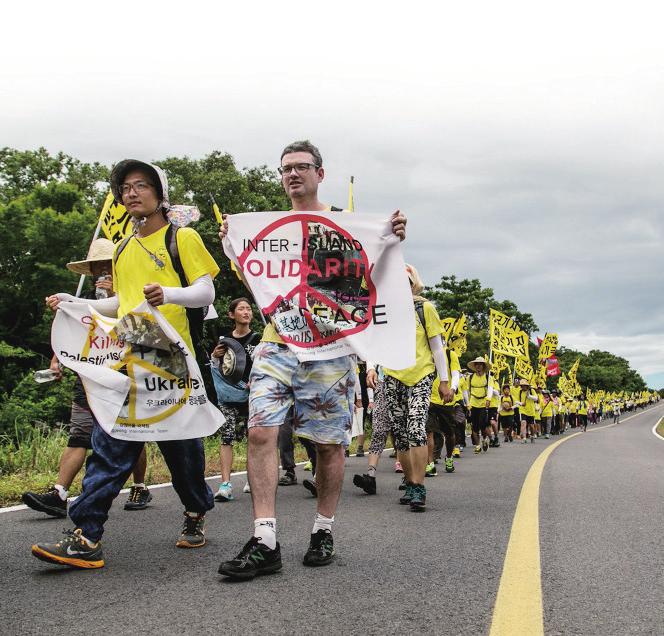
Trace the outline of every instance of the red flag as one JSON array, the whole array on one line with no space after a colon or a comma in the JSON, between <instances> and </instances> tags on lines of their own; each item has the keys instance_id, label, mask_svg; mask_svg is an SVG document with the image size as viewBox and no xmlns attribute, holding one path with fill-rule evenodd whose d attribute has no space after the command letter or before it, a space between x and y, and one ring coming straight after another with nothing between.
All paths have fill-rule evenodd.
<instances>
[{"instance_id":1,"label":"red flag","mask_svg":"<svg viewBox=\"0 0 664 636\"><path fill-rule=\"evenodd\" d=\"M560 369L558 361L556 357L552 357L546 360L547 368L546 373L548 377L556 376L560 375Z\"/></svg>"}]
</instances>

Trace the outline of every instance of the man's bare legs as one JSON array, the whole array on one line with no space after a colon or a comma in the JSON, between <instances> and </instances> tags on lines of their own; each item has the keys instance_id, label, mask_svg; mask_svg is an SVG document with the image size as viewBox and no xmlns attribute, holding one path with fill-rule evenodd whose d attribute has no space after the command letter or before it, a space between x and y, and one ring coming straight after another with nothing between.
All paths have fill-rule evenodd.
<instances>
[{"instance_id":1,"label":"man's bare legs","mask_svg":"<svg viewBox=\"0 0 664 636\"><path fill-rule=\"evenodd\" d=\"M342 488L345 462L343 445L316 444L318 458L316 474L316 482L318 494L317 509L320 514L330 518L334 516Z\"/></svg>"},{"instance_id":2,"label":"man's bare legs","mask_svg":"<svg viewBox=\"0 0 664 636\"><path fill-rule=\"evenodd\" d=\"M412 447L407 452L399 451L399 460L403 468L406 481L412 484L424 485L425 472L427 461L428 448L425 444L424 446Z\"/></svg>"},{"instance_id":3,"label":"man's bare legs","mask_svg":"<svg viewBox=\"0 0 664 636\"><path fill-rule=\"evenodd\" d=\"M277 443L279 426L259 427L249 427L248 436L247 465L248 477L251 489L254 518L276 518L276 495L278 479L278 466Z\"/></svg>"}]
</instances>

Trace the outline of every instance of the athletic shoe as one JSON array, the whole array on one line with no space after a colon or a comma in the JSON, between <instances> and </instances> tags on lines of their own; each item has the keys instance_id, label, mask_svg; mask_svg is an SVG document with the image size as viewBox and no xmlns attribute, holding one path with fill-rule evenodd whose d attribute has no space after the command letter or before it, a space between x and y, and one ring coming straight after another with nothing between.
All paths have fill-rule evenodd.
<instances>
[{"instance_id":1,"label":"athletic shoe","mask_svg":"<svg viewBox=\"0 0 664 636\"><path fill-rule=\"evenodd\" d=\"M394 471L396 473L403 473L403 469L400 462L398 461L395 462Z\"/></svg>"},{"instance_id":2,"label":"athletic shoe","mask_svg":"<svg viewBox=\"0 0 664 636\"><path fill-rule=\"evenodd\" d=\"M353 478L353 484L359 488L361 488L366 494L371 495L376 494L376 478L367 474L360 475L356 473Z\"/></svg>"},{"instance_id":3,"label":"athletic shoe","mask_svg":"<svg viewBox=\"0 0 664 636\"><path fill-rule=\"evenodd\" d=\"M396 451L393 450L388 457L393 459L397 457Z\"/></svg>"},{"instance_id":4,"label":"athletic shoe","mask_svg":"<svg viewBox=\"0 0 664 636\"><path fill-rule=\"evenodd\" d=\"M428 463L425 469L425 477L432 477L437 476L437 470L434 462Z\"/></svg>"},{"instance_id":5,"label":"athletic shoe","mask_svg":"<svg viewBox=\"0 0 664 636\"><path fill-rule=\"evenodd\" d=\"M530 439L531 443L534 443L535 439L534 435L533 437L532 435Z\"/></svg>"},{"instance_id":6,"label":"athletic shoe","mask_svg":"<svg viewBox=\"0 0 664 636\"><path fill-rule=\"evenodd\" d=\"M65 518L67 515L67 500L63 501L54 486L48 490L42 493L30 492L30 491L23 493L22 498L23 503L33 510L46 513L51 516Z\"/></svg>"},{"instance_id":7,"label":"athletic shoe","mask_svg":"<svg viewBox=\"0 0 664 636\"><path fill-rule=\"evenodd\" d=\"M285 486L297 484L297 479L294 473L291 472L287 472L279 479L278 484L281 486Z\"/></svg>"},{"instance_id":8,"label":"athletic shoe","mask_svg":"<svg viewBox=\"0 0 664 636\"><path fill-rule=\"evenodd\" d=\"M407 484L405 476L403 476L398 488L400 491L406 490L407 486Z\"/></svg>"},{"instance_id":9,"label":"athletic shoe","mask_svg":"<svg viewBox=\"0 0 664 636\"><path fill-rule=\"evenodd\" d=\"M205 535L205 514L200 514L195 516L191 516L185 512L184 515L185 519L183 524L183 528L180 536L176 543L176 547L183 548L196 548L204 546L206 542Z\"/></svg>"},{"instance_id":10,"label":"athletic shoe","mask_svg":"<svg viewBox=\"0 0 664 636\"><path fill-rule=\"evenodd\" d=\"M311 535L309 547L303 559L303 564L307 566L312 566L314 567L327 565L332 562L335 556L335 552L333 542L333 538L331 532L325 529L320 529Z\"/></svg>"},{"instance_id":11,"label":"athletic shoe","mask_svg":"<svg viewBox=\"0 0 664 636\"><path fill-rule=\"evenodd\" d=\"M247 481L243 489L243 493L251 493L251 488L249 482Z\"/></svg>"},{"instance_id":12,"label":"athletic shoe","mask_svg":"<svg viewBox=\"0 0 664 636\"><path fill-rule=\"evenodd\" d=\"M258 537L252 537L245 545L237 556L233 560L222 562L219 567L218 573L225 576L238 579L252 579L256 576L276 572L282 568L281 556L279 543L277 541L275 549L271 549L259 542Z\"/></svg>"},{"instance_id":13,"label":"athletic shoe","mask_svg":"<svg viewBox=\"0 0 664 636\"><path fill-rule=\"evenodd\" d=\"M447 458L445 461L445 472L450 473L454 472L455 468L454 466L454 462L452 458Z\"/></svg>"},{"instance_id":14,"label":"athletic shoe","mask_svg":"<svg viewBox=\"0 0 664 636\"><path fill-rule=\"evenodd\" d=\"M411 499L409 503L411 511L416 512L424 512L426 505L426 488L424 485L414 484L412 487L412 494Z\"/></svg>"},{"instance_id":15,"label":"athletic shoe","mask_svg":"<svg viewBox=\"0 0 664 636\"><path fill-rule=\"evenodd\" d=\"M405 493L399 500L400 505L408 505L412 499L412 491L414 484L406 483Z\"/></svg>"},{"instance_id":16,"label":"athletic shoe","mask_svg":"<svg viewBox=\"0 0 664 636\"><path fill-rule=\"evenodd\" d=\"M304 479L306 480L303 480L302 485L311 493L313 497L317 498L318 493L317 492L317 487L314 481L308 479Z\"/></svg>"},{"instance_id":17,"label":"athletic shoe","mask_svg":"<svg viewBox=\"0 0 664 636\"><path fill-rule=\"evenodd\" d=\"M493 438L490 442L490 446L495 448L500 447L500 443L498 439L499 438Z\"/></svg>"},{"instance_id":18,"label":"athletic shoe","mask_svg":"<svg viewBox=\"0 0 664 636\"><path fill-rule=\"evenodd\" d=\"M365 455L363 447L362 448L361 446L357 448L356 453L356 457L364 457Z\"/></svg>"},{"instance_id":19,"label":"athletic shoe","mask_svg":"<svg viewBox=\"0 0 664 636\"><path fill-rule=\"evenodd\" d=\"M475 454L479 454L482 452L482 448L480 445L476 445L474 448L474 450Z\"/></svg>"},{"instance_id":20,"label":"athletic shoe","mask_svg":"<svg viewBox=\"0 0 664 636\"><path fill-rule=\"evenodd\" d=\"M232 485L230 481L225 482L221 482L219 486L218 491L213 499L218 502L226 502L230 501L234 499L232 489Z\"/></svg>"},{"instance_id":21,"label":"athletic shoe","mask_svg":"<svg viewBox=\"0 0 664 636\"><path fill-rule=\"evenodd\" d=\"M312 470L312 463L311 461L307 461L303 466L303 470L307 472L311 472Z\"/></svg>"},{"instance_id":22,"label":"athletic shoe","mask_svg":"<svg viewBox=\"0 0 664 636\"><path fill-rule=\"evenodd\" d=\"M527 437L524 437L522 440L523 443L526 444L528 440L527 441Z\"/></svg>"},{"instance_id":23,"label":"athletic shoe","mask_svg":"<svg viewBox=\"0 0 664 636\"><path fill-rule=\"evenodd\" d=\"M461 456L461 451L459 447L460 446L455 446L452 453L452 457L455 458L460 458Z\"/></svg>"},{"instance_id":24,"label":"athletic shoe","mask_svg":"<svg viewBox=\"0 0 664 636\"><path fill-rule=\"evenodd\" d=\"M485 452L487 452L489 448L489 442L488 438L485 437L482 441L482 450Z\"/></svg>"},{"instance_id":25,"label":"athletic shoe","mask_svg":"<svg viewBox=\"0 0 664 636\"><path fill-rule=\"evenodd\" d=\"M545 439L549 439L550 437L550 435L548 434L546 434L544 435Z\"/></svg>"},{"instance_id":26,"label":"athletic shoe","mask_svg":"<svg viewBox=\"0 0 664 636\"><path fill-rule=\"evenodd\" d=\"M350 453L348 448L346 448L344 452L344 456L347 458L350 457Z\"/></svg>"},{"instance_id":27,"label":"athletic shoe","mask_svg":"<svg viewBox=\"0 0 664 636\"><path fill-rule=\"evenodd\" d=\"M141 510L146 508L148 503L152 500L152 496L147 487L136 486L132 486L127 500L124 505L124 510Z\"/></svg>"},{"instance_id":28,"label":"athletic shoe","mask_svg":"<svg viewBox=\"0 0 664 636\"><path fill-rule=\"evenodd\" d=\"M34 557L47 562L83 569L101 568L105 565L100 541L91 548L83 536L81 529L64 530L65 538L57 543L46 544L34 544L31 549Z\"/></svg>"}]
</instances>

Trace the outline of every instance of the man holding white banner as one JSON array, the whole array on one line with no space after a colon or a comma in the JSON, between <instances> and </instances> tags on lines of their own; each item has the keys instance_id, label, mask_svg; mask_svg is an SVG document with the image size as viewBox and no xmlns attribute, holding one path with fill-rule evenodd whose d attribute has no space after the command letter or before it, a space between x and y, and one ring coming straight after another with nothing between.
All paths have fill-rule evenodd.
<instances>
[{"instance_id":1,"label":"man holding white banner","mask_svg":"<svg viewBox=\"0 0 664 636\"><path fill-rule=\"evenodd\" d=\"M169 202L167 177L159 167L135 160L124 160L115 166L111 175L111 189L117 201L123 203L133 218L135 233L117 246L113 261L115 297L88 302L62 293L46 298L49 307L57 312L52 335L53 348L61 363L75 370L82 377L94 419L92 446L81 493L68 512L76 527L59 542L32 545L33 556L45 561L78 568L97 568L105 566L100 541L110 508L147 441L156 440L172 475L173 485L185 508L185 522L176 547L193 548L205 545L204 516L214 505L213 495L204 478L205 460L201 436L213 433L224 420L219 412L207 399L195 356L187 308L207 307L214 299L213 279L220 269L192 228L176 228L169 222L173 209Z\"/></svg>"},{"instance_id":2,"label":"man holding white banner","mask_svg":"<svg viewBox=\"0 0 664 636\"><path fill-rule=\"evenodd\" d=\"M282 568L280 548L276 540L277 440L279 428L292 406L295 434L315 441L317 448L317 513L303 563L309 566L329 565L335 554L331 530L343 480L344 447L350 440L355 384L356 358L377 360L395 368L409 367L415 358L413 333L403 334L403 325L414 326L414 314L405 267L398 245L405 237L406 218L396 211L389 220L344 214L318 200L318 187L325 177L322 158L317 148L307 141L292 143L283 150L279 169L283 186L294 208L289 212L240 214L226 220L220 233L227 256L231 258L269 322L256 350L250 381L248 449L248 472L254 511L254 535L235 558L220 564L219 574L244 580Z\"/></svg>"}]
</instances>

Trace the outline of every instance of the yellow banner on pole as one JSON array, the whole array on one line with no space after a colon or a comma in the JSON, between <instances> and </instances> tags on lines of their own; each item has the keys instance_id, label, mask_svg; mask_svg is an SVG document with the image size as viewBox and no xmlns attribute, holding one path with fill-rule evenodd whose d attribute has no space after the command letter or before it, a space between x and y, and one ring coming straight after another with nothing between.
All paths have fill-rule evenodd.
<instances>
[{"instance_id":1,"label":"yellow banner on pole","mask_svg":"<svg viewBox=\"0 0 664 636\"><path fill-rule=\"evenodd\" d=\"M529 339L527 334L521 330L515 321L498 311L490 308L490 324L489 328L490 342L490 347L494 354L498 353L512 357L528 360L528 345Z\"/></svg>"},{"instance_id":2,"label":"yellow banner on pole","mask_svg":"<svg viewBox=\"0 0 664 636\"><path fill-rule=\"evenodd\" d=\"M558 344L558 338L557 334L553 333L547 333L540 346L538 356L539 360L547 359L554 355L556 351Z\"/></svg>"},{"instance_id":3,"label":"yellow banner on pole","mask_svg":"<svg viewBox=\"0 0 664 636\"><path fill-rule=\"evenodd\" d=\"M105 236L114 243L118 243L124 238L132 233L133 228L131 222L131 216L123 205L115 202L113 195L110 191L105 200L101 215L101 228Z\"/></svg>"},{"instance_id":4,"label":"yellow banner on pole","mask_svg":"<svg viewBox=\"0 0 664 636\"><path fill-rule=\"evenodd\" d=\"M466 315L462 314L459 318L444 318L440 320L443 331L443 336L449 349L455 351L460 357L467 349L467 332L468 328Z\"/></svg>"}]
</instances>

